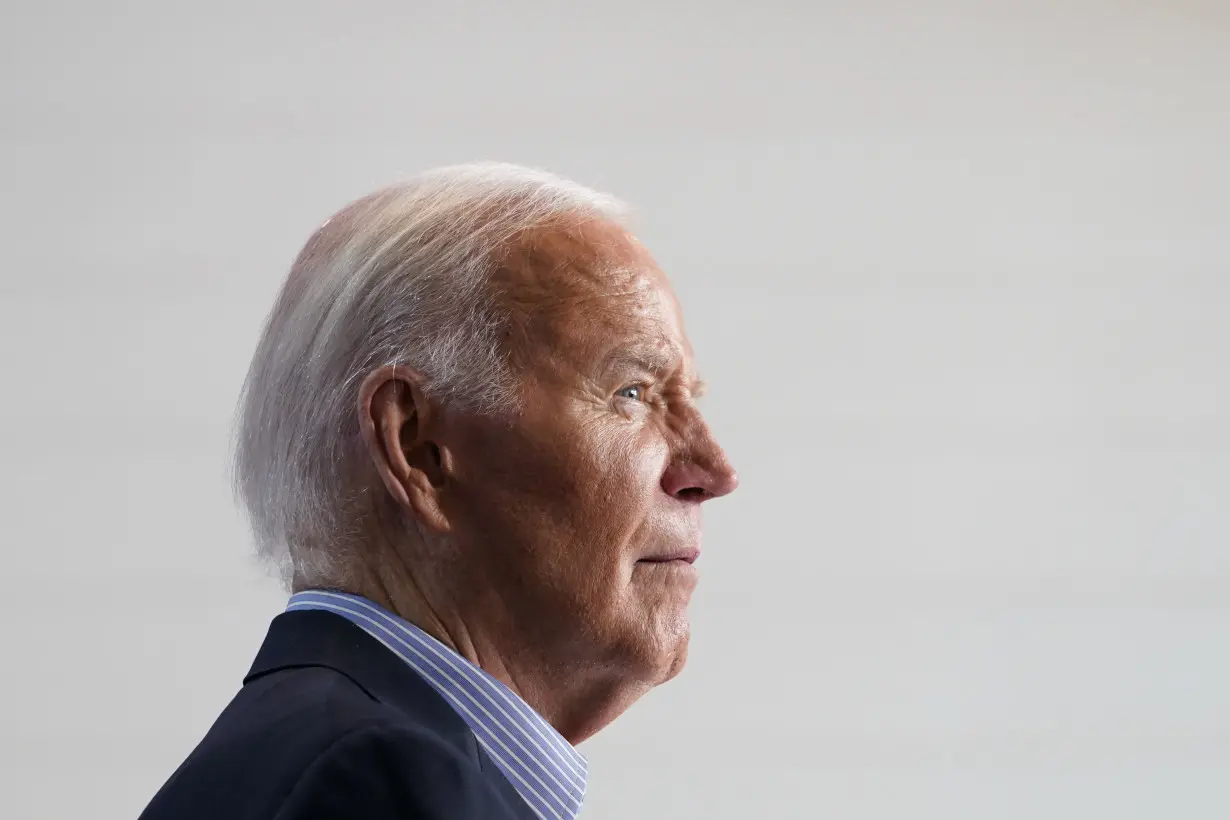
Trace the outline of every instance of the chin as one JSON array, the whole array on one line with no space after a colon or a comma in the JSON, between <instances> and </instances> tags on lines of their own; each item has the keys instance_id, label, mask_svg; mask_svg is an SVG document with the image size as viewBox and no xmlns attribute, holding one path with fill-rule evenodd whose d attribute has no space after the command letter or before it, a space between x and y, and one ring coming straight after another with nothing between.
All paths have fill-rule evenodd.
<instances>
[{"instance_id":1,"label":"chin","mask_svg":"<svg viewBox=\"0 0 1230 820\"><path fill-rule=\"evenodd\" d=\"M659 685L676 677L682 670L687 661L690 637L690 623L686 611L682 611L656 624L656 634L647 653L648 667L647 682L651 685Z\"/></svg>"},{"instance_id":2,"label":"chin","mask_svg":"<svg viewBox=\"0 0 1230 820\"><path fill-rule=\"evenodd\" d=\"M637 600L622 608L623 612L610 624L616 628L607 634L616 640L607 644L606 656L621 677L648 687L659 685L676 677L687 661L691 627L688 609L688 596L673 591L669 596L657 596L651 601Z\"/></svg>"},{"instance_id":3,"label":"chin","mask_svg":"<svg viewBox=\"0 0 1230 820\"><path fill-rule=\"evenodd\" d=\"M668 682L678 676L685 666L688 655L689 638L686 634L680 642L675 652L671 657L664 673L661 678L657 683L659 684Z\"/></svg>"}]
</instances>

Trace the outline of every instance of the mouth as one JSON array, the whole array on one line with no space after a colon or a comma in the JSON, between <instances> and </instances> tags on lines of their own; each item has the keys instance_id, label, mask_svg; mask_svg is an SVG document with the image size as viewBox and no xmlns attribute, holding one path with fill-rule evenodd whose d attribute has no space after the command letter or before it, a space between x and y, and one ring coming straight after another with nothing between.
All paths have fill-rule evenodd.
<instances>
[{"instance_id":1,"label":"mouth","mask_svg":"<svg viewBox=\"0 0 1230 820\"><path fill-rule=\"evenodd\" d=\"M637 563L650 564L682 564L693 565L700 555L700 549L687 549L638 559Z\"/></svg>"}]
</instances>

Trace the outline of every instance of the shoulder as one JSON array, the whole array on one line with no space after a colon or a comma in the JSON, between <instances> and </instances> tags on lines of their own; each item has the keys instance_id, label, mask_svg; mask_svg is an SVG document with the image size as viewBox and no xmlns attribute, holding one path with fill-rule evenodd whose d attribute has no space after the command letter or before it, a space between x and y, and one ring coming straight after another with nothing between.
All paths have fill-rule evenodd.
<instances>
[{"instance_id":1,"label":"shoulder","mask_svg":"<svg viewBox=\"0 0 1230 820\"><path fill-rule=\"evenodd\" d=\"M478 817L513 817L476 762L430 733L409 725L370 725L343 733L309 763L287 795L276 817L286 820L309 820L350 816L431 818Z\"/></svg>"},{"instance_id":2,"label":"shoulder","mask_svg":"<svg viewBox=\"0 0 1230 820\"><path fill-rule=\"evenodd\" d=\"M335 670L318 667L287 670L248 683L148 806L143 818L203 818L307 820L311 818L454 817L510 817L482 806L503 804L491 779L499 774L482 766L475 741L463 724L407 713L374 699L352 680Z\"/></svg>"}]
</instances>

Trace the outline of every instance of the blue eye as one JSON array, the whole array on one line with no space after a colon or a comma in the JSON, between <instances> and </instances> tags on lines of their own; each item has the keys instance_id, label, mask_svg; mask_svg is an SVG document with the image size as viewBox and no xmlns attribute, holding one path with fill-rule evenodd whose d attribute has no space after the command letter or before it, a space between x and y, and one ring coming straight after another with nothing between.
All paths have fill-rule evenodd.
<instances>
[{"instance_id":1,"label":"blue eye","mask_svg":"<svg viewBox=\"0 0 1230 820\"><path fill-rule=\"evenodd\" d=\"M631 385L618 390L616 395L620 397L635 401L642 401L644 398L644 388L639 385Z\"/></svg>"}]
</instances>

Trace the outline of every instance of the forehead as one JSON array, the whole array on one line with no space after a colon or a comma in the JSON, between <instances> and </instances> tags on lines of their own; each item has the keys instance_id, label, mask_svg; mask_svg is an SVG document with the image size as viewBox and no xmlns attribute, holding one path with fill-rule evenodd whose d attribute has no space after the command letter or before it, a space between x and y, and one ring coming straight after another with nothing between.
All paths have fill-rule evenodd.
<instances>
[{"instance_id":1,"label":"forehead","mask_svg":"<svg viewBox=\"0 0 1230 820\"><path fill-rule=\"evenodd\" d=\"M646 249L620 226L594 219L578 224L566 224L525 233L511 244L497 274L498 287L512 315L514 352L536 358L548 353L556 357L565 354L577 360L606 356L624 350L688 361L692 353L684 331L680 306L667 278Z\"/></svg>"}]
</instances>

